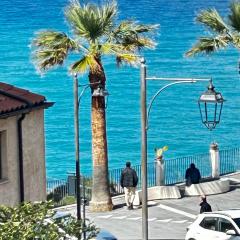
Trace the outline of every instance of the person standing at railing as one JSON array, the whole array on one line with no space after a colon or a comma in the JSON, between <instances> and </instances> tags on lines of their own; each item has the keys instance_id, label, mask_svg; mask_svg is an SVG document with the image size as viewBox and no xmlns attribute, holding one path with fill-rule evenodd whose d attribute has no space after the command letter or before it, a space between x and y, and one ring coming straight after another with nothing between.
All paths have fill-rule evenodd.
<instances>
[{"instance_id":1,"label":"person standing at railing","mask_svg":"<svg viewBox=\"0 0 240 240\"><path fill-rule=\"evenodd\" d=\"M126 162L126 168L122 171L121 176L120 183L122 188L124 188L125 197L125 201L128 209L131 210L133 209L133 203L135 196L136 187L138 183L138 178L135 170L131 168L131 164L130 162Z\"/></svg>"},{"instance_id":2,"label":"person standing at railing","mask_svg":"<svg viewBox=\"0 0 240 240\"><path fill-rule=\"evenodd\" d=\"M189 168L186 171L185 176L186 182L186 186L190 186L192 184L198 184L200 182L201 176L200 172L198 168L196 168L194 163L191 163Z\"/></svg>"}]
</instances>

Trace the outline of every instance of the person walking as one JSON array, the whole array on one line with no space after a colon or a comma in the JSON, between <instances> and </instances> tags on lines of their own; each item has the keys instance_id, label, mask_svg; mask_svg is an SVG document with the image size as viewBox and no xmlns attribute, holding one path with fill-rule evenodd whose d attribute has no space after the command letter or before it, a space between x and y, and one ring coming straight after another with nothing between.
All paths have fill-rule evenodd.
<instances>
[{"instance_id":1,"label":"person walking","mask_svg":"<svg viewBox=\"0 0 240 240\"><path fill-rule=\"evenodd\" d=\"M201 196L201 201L199 205L200 205L200 214L204 212L212 212L212 209L210 205L207 201L206 196Z\"/></svg>"},{"instance_id":2,"label":"person walking","mask_svg":"<svg viewBox=\"0 0 240 240\"><path fill-rule=\"evenodd\" d=\"M135 196L136 187L138 183L138 178L135 170L131 168L131 164L130 162L126 162L126 168L122 171L121 176L120 183L122 188L124 188L125 197L125 201L128 209L131 210L133 209L133 203Z\"/></svg>"},{"instance_id":3,"label":"person walking","mask_svg":"<svg viewBox=\"0 0 240 240\"><path fill-rule=\"evenodd\" d=\"M192 184L198 184L200 182L201 176L200 172L198 168L196 168L194 163L191 163L189 168L186 171L185 176L186 182L186 186L190 186Z\"/></svg>"}]
</instances>

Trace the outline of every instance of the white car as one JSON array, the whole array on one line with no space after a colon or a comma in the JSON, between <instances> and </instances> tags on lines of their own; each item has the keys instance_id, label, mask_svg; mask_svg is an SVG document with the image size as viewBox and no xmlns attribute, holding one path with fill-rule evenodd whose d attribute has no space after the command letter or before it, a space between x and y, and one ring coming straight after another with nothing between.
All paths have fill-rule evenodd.
<instances>
[{"instance_id":1,"label":"white car","mask_svg":"<svg viewBox=\"0 0 240 240\"><path fill-rule=\"evenodd\" d=\"M197 218L187 229L187 233L185 239L186 240L240 240L240 209L231 209L233 210L221 211L211 212L199 214Z\"/></svg>"}]
</instances>

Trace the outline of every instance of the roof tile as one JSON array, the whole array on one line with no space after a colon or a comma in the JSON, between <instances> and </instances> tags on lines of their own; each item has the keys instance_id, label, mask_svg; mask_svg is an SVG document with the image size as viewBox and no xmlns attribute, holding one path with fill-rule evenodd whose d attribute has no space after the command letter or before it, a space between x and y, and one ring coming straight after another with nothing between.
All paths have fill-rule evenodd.
<instances>
[{"instance_id":1,"label":"roof tile","mask_svg":"<svg viewBox=\"0 0 240 240\"><path fill-rule=\"evenodd\" d=\"M27 90L15 87L15 86L0 82L0 115L3 114L26 108L43 104L46 100L44 96L37 94L31 92Z\"/></svg>"}]
</instances>

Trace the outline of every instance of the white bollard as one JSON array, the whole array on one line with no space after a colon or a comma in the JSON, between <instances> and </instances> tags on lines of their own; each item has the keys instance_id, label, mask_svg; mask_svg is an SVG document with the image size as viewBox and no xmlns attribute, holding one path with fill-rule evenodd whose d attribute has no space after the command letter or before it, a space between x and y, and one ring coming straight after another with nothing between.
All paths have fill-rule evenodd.
<instances>
[{"instance_id":1,"label":"white bollard","mask_svg":"<svg viewBox=\"0 0 240 240\"><path fill-rule=\"evenodd\" d=\"M164 161L162 158L161 160L157 160L155 161L156 177L156 185L159 186L165 186L165 174Z\"/></svg>"},{"instance_id":2,"label":"white bollard","mask_svg":"<svg viewBox=\"0 0 240 240\"><path fill-rule=\"evenodd\" d=\"M218 144L217 143L213 143L211 144L210 145L210 157L212 169L212 177L215 178L219 178L220 174L220 160Z\"/></svg>"}]
</instances>

